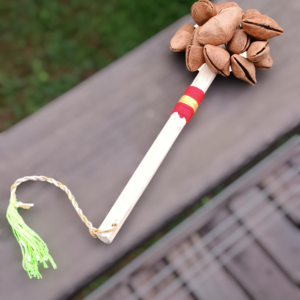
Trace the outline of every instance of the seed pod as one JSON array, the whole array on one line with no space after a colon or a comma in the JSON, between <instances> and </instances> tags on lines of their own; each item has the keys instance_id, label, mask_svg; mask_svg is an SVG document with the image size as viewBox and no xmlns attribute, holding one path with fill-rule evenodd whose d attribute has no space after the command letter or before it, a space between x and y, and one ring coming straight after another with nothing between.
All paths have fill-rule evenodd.
<instances>
[{"instance_id":1,"label":"seed pod","mask_svg":"<svg viewBox=\"0 0 300 300\"><path fill-rule=\"evenodd\" d=\"M186 54L186 65L188 70L192 72L194 72L198 70L204 63L205 62L203 54L203 47L200 45L190 45L187 47Z\"/></svg>"},{"instance_id":2,"label":"seed pod","mask_svg":"<svg viewBox=\"0 0 300 300\"><path fill-rule=\"evenodd\" d=\"M201 27L197 27L192 36L189 44L186 49L186 65L188 70L192 72L197 71L205 62L204 56L203 53L203 46L200 45L196 39L197 32L201 29Z\"/></svg>"},{"instance_id":3,"label":"seed pod","mask_svg":"<svg viewBox=\"0 0 300 300\"><path fill-rule=\"evenodd\" d=\"M258 62L262 60L268 56L269 52L269 42L267 41L256 41L251 44L247 52L247 59L252 62Z\"/></svg>"},{"instance_id":4,"label":"seed pod","mask_svg":"<svg viewBox=\"0 0 300 300\"><path fill-rule=\"evenodd\" d=\"M198 0L200 1L194 3L191 8L191 14L195 22L200 26L201 26L205 23L211 18L216 15L216 11L213 4L210 1L206 0Z\"/></svg>"},{"instance_id":5,"label":"seed pod","mask_svg":"<svg viewBox=\"0 0 300 300\"><path fill-rule=\"evenodd\" d=\"M176 33L171 40L170 45L170 49L175 52L178 52L185 51L191 39L191 37L194 31L194 26L190 24L185 24L187 25L183 25Z\"/></svg>"},{"instance_id":6,"label":"seed pod","mask_svg":"<svg viewBox=\"0 0 300 300\"><path fill-rule=\"evenodd\" d=\"M220 45L228 42L232 37L237 27L240 23L242 18L242 9L239 7L231 7L222 9L220 13L208 21L202 26L200 31L198 31L197 38L200 44L204 45L208 44L213 45Z\"/></svg>"},{"instance_id":7,"label":"seed pod","mask_svg":"<svg viewBox=\"0 0 300 300\"><path fill-rule=\"evenodd\" d=\"M229 76L230 74L229 65L230 67L230 55L226 50L221 48L217 46L209 45L205 45L204 48L204 55L205 61L208 66L211 70L211 71L219 74L225 77Z\"/></svg>"},{"instance_id":8,"label":"seed pod","mask_svg":"<svg viewBox=\"0 0 300 300\"><path fill-rule=\"evenodd\" d=\"M255 71L255 67L253 63L249 61L245 58L237 54L235 54L231 56L231 66L234 76L251 84L253 86L256 82Z\"/></svg>"},{"instance_id":9,"label":"seed pod","mask_svg":"<svg viewBox=\"0 0 300 300\"><path fill-rule=\"evenodd\" d=\"M224 3L219 3L214 5L217 15L222 9L232 7L239 7L237 3L233 2L222 2Z\"/></svg>"},{"instance_id":10,"label":"seed pod","mask_svg":"<svg viewBox=\"0 0 300 300\"><path fill-rule=\"evenodd\" d=\"M243 29L239 29L237 30L236 30L232 38L228 43L227 45L228 49L231 53L238 54L245 52L249 47L251 42L250 40L250 36L247 35Z\"/></svg>"},{"instance_id":11,"label":"seed pod","mask_svg":"<svg viewBox=\"0 0 300 300\"><path fill-rule=\"evenodd\" d=\"M250 17L258 15L260 15L260 12L258 10L254 9L249 9L247 10L246 10L242 18L242 20L243 20Z\"/></svg>"},{"instance_id":12,"label":"seed pod","mask_svg":"<svg viewBox=\"0 0 300 300\"><path fill-rule=\"evenodd\" d=\"M267 57L262 60L258 62L254 63L254 66L258 69L267 70L271 68L273 64L273 61L269 53L267 56Z\"/></svg>"},{"instance_id":13,"label":"seed pod","mask_svg":"<svg viewBox=\"0 0 300 300\"><path fill-rule=\"evenodd\" d=\"M246 33L255 38L258 40L267 40L273 37L281 35L283 33L283 29L278 25L276 21L266 15L262 15L260 14L243 19L242 24L242 26Z\"/></svg>"}]
</instances>

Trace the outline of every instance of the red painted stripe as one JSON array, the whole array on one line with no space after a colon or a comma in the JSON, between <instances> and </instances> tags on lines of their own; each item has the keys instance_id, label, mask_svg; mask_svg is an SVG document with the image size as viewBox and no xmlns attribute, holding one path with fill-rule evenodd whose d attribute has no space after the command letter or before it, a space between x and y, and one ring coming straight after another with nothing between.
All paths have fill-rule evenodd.
<instances>
[{"instance_id":1,"label":"red painted stripe","mask_svg":"<svg viewBox=\"0 0 300 300\"><path fill-rule=\"evenodd\" d=\"M188 123L193 115L194 115L194 110L189 106L183 103L179 102L180 103L177 103L172 113L177 112L181 118L185 118L187 122ZM204 93L201 89L198 88L193 86L188 86L184 94L189 96L195 100L197 101L198 105L200 104L203 99L205 94Z\"/></svg>"},{"instance_id":2,"label":"red painted stripe","mask_svg":"<svg viewBox=\"0 0 300 300\"><path fill-rule=\"evenodd\" d=\"M193 115L194 115L194 110L189 106L183 103L179 103L181 102L177 103L173 111L172 110L172 114L176 112L179 114L180 118L185 118L187 122L188 123Z\"/></svg>"},{"instance_id":3,"label":"red painted stripe","mask_svg":"<svg viewBox=\"0 0 300 300\"><path fill-rule=\"evenodd\" d=\"M198 105L200 104L203 99L205 94L204 93L202 90L194 86L191 86L187 87L187 88L184 94L184 95L188 95L189 96L195 100L197 101Z\"/></svg>"}]
</instances>

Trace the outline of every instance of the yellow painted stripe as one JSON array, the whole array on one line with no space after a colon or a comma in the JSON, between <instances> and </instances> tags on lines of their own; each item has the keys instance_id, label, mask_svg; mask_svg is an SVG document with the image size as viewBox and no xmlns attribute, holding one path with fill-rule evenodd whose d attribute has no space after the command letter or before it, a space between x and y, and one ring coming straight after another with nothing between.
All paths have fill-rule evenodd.
<instances>
[{"instance_id":1,"label":"yellow painted stripe","mask_svg":"<svg viewBox=\"0 0 300 300\"><path fill-rule=\"evenodd\" d=\"M183 103L191 107L194 111L195 113L198 107L198 105L197 101L192 98L191 97L187 95L183 95L179 101L181 103Z\"/></svg>"}]
</instances>

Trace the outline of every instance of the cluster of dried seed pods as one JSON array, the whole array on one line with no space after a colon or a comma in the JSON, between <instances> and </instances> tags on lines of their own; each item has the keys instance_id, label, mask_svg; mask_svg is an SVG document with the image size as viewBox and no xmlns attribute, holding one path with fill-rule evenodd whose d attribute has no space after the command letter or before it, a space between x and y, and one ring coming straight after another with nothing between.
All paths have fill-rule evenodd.
<instances>
[{"instance_id":1,"label":"cluster of dried seed pods","mask_svg":"<svg viewBox=\"0 0 300 300\"><path fill-rule=\"evenodd\" d=\"M220 74L225 77L230 75L230 65L234 75L238 78L243 80L253 85L256 83L255 68L262 69L271 69L273 61L269 53L270 49L268 39L283 34L283 29L272 18L262 14L255 9L248 9L244 14L241 8L234 2L226 2L218 4L213 4L207 0L200 0L193 4L191 11L192 16L197 25L196 28L192 25L188 24L179 29L170 42L170 47L172 51L177 52L186 51L186 64L189 71L197 71L205 62L212 71ZM240 55L246 51L246 58Z\"/></svg>"}]
</instances>

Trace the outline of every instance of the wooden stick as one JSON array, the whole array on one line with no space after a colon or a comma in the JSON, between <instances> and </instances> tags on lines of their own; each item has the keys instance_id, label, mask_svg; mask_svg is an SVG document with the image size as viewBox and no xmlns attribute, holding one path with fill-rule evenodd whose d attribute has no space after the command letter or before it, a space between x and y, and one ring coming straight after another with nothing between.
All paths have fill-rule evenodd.
<instances>
[{"instance_id":1,"label":"wooden stick","mask_svg":"<svg viewBox=\"0 0 300 300\"><path fill-rule=\"evenodd\" d=\"M114 239L137 202L141 196L175 141L182 130L196 110L199 104L203 98L205 93L217 74L211 71L206 64L204 64L191 85L186 91L184 96L180 100L176 106L171 116L149 150L131 178L99 228L102 232L115 226L116 226L116 230L106 233L97 234L98 238L109 245Z\"/></svg>"}]
</instances>

